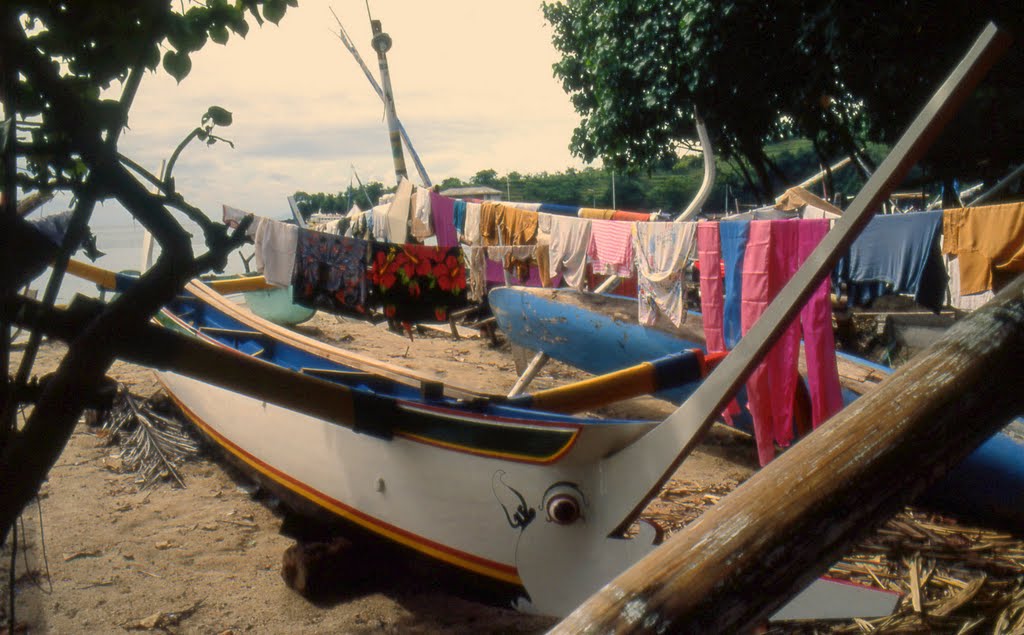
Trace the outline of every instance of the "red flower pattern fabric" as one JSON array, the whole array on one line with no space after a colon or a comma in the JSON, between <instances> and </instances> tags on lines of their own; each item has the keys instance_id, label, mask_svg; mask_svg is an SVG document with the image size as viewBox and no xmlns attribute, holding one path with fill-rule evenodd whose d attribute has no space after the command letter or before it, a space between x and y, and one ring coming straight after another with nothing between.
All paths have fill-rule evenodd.
<instances>
[{"instance_id":1,"label":"red flower pattern fabric","mask_svg":"<svg viewBox=\"0 0 1024 635\"><path fill-rule=\"evenodd\" d=\"M385 316L396 321L409 322L432 320L446 321L451 310L465 306L467 302L465 263L460 249L407 244L372 243L372 265L369 274L375 300L383 305Z\"/></svg>"}]
</instances>

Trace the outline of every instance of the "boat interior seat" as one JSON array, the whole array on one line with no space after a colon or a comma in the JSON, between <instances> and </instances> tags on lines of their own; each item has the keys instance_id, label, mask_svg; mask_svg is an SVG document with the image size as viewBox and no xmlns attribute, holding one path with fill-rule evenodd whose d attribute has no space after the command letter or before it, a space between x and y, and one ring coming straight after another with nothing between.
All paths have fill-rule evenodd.
<instances>
[{"instance_id":1,"label":"boat interior seat","mask_svg":"<svg viewBox=\"0 0 1024 635\"><path fill-rule=\"evenodd\" d=\"M236 346L236 349L252 357L260 357L265 351L264 347L258 343L250 340L241 343Z\"/></svg>"}]
</instances>

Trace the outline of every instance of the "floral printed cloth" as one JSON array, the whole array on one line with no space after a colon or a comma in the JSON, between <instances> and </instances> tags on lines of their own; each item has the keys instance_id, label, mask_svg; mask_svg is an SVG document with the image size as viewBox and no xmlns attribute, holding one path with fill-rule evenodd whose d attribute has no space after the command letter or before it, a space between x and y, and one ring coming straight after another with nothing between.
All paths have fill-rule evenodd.
<instances>
[{"instance_id":1,"label":"floral printed cloth","mask_svg":"<svg viewBox=\"0 0 1024 635\"><path fill-rule=\"evenodd\" d=\"M465 306L467 302L466 271L462 253L459 248L447 248L408 244L372 243L372 264L369 275L376 301L383 305L385 316L396 321L409 322L429 320L446 321L451 310Z\"/></svg>"},{"instance_id":2,"label":"floral printed cloth","mask_svg":"<svg viewBox=\"0 0 1024 635\"><path fill-rule=\"evenodd\" d=\"M366 257L369 243L363 240L303 229L299 228L293 281L293 301L304 306L335 312L344 312L366 315L369 306Z\"/></svg>"}]
</instances>

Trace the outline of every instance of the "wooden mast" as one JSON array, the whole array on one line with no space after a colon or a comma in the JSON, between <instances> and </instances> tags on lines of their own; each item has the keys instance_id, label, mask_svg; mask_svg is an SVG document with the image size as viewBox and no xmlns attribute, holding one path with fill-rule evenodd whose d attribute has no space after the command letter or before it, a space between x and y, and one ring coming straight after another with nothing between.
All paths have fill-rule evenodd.
<instances>
[{"instance_id":1,"label":"wooden mast","mask_svg":"<svg viewBox=\"0 0 1024 635\"><path fill-rule=\"evenodd\" d=\"M392 39L388 34L383 32L381 22L371 18L371 27L373 35L371 46L377 53L383 93L383 98L396 177L396 181L400 183L403 178L408 178L395 104L386 54L392 45Z\"/></svg>"}]
</instances>

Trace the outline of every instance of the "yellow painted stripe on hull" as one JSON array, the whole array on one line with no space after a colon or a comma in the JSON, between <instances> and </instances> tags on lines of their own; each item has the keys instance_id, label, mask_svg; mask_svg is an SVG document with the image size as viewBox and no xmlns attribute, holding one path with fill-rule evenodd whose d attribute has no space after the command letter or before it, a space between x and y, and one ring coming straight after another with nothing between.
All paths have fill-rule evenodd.
<instances>
[{"instance_id":1,"label":"yellow painted stripe on hull","mask_svg":"<svg viewBox=\"0 0 1024 635\"><path fill-rule=\"evenodd\" d=\"M644 362L636 366L567 385L533 393L530 403L533 408L555 412L577 412L590 409L636 396L650 394L657 391L655 368L650 362Z\"/></svg>"}]
</instances>

